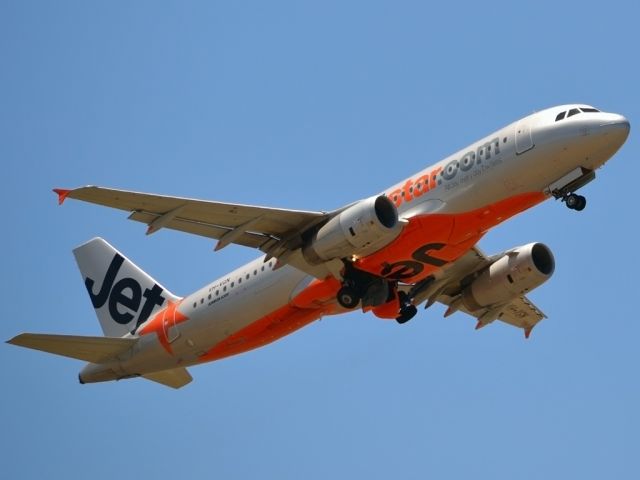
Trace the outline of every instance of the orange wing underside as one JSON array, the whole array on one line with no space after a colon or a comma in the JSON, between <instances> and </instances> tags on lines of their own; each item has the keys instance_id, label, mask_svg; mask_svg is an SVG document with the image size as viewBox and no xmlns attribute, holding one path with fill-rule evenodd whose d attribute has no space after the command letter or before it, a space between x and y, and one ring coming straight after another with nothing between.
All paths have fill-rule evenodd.
<instances>
[{"instance_id":1,"label":"orange wing underside","mask_svg":"<svg viewBox=\"0 0 640 480\"><path fill-rule=\"evenodd\" d=\"M356 265L359 269L391 279L395 279L407 283L415 283L427 277L446 264L455 261L473 247L488 230L509 218L545 200L546 196L541 192L533 192L512 197L496 203L469 212L454 214L430 214L411 218L400 236L389 246L367 257L357 260Z\"/></svg>"},{"instance_id":2,"label":"orange wing underside","mask_svg":"<svg viewBox=\"0 0 640 480\"><path fill-rule=\"evenodd\" d=\"M489 229L507 219L543 201L546 197L541 191L516 196L470 212L457 214L433 214L412 218L399 237L392 244L370 256L357 260L356 266L368 272L407 283L418 282L446 264L456 260L466 253ZM326 315L337 313L338 308L334 300L341 283L330 277L324 280L317 280L313 282L287 305L259 319L225 339L199 358L201 362L216 360L248 351L266 345L295 331ZM155 329L163 344L167 343L164 325L165 315L158 315ZM394 318L393 312L387 310L396 309L397 304L379 307L387 309L379 312L383 318Z\"/></svg>"}]
</instances>

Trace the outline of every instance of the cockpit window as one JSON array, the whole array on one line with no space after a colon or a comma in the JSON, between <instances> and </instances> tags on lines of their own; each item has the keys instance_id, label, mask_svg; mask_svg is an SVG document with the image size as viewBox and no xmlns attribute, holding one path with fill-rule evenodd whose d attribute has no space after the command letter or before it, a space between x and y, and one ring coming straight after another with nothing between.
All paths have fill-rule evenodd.
<instances>
[{"instance_id":1,"label":"cockpit window","mask_svg":"<svg viewBox=\"0 0 640 480\"><path fill-rule=\"evenodd\" d=\"M591 113L600 112L598 109L590 107L582 107L578 108L569 109L568 113L567 111L561 112L557 115L555 120L556 122L561 120L583 112L586 113Z\"/></svg>"}]
</instances>

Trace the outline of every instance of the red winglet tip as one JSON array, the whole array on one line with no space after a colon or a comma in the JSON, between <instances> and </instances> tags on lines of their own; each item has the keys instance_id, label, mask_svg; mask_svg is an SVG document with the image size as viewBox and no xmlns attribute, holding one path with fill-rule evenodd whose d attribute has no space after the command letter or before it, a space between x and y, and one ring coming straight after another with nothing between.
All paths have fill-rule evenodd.
<instances>
[{"instance_id":1,"label":"red winglet tip","mask_svg":"<svg viewBox=\"0 0 640 480\"><path fill-rule=\"evenodd\" d=\"M525 337L525 339L529 339L532 329L533 328L529 328L525 329L524 333Z\"/></svg>"},{"instance_id":2,"label":"red winglet tip","mask_svg":"<svg viewBox=\"0 0 640 480\"><path fill-rule=\"evenodd\" d=\"M62 205L69 194L70 194L71 190L67 189L60 189L56 188L52 191L59 195L58 196L58 201L59 205Z\"/></svg>"},{"instance_id":3,"label":"red winglet tip","mask_svg":"<svg viewBox=\"0 0 640 480\"><path fill-rule=\"evenodd\" d=\"M483 325L481 321L478 321L478 322L475 327L475 330L477 330L483 327Z\"/></svg>"}]
</instances>

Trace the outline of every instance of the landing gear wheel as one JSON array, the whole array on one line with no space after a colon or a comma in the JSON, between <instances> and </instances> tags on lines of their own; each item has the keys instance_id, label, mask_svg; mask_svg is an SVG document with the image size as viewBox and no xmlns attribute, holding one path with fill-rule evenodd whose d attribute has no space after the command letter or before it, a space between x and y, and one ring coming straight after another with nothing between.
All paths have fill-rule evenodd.
<instances>
[{"instance_id":1,"label":"landing gear wheel","mask_svg":"<svg viewBox=\"0 0 640 480\"><path fill-rule=\"evenodd\" d=\"M569 209L575 209L576 207L579 203L578 196L575 194L571 194L566 197L565 201L566 205Z\"/></svg>"},{"instance_id":2,"label":"landing gear wheel","mask_svg":"<svg viewBox=\"0 0 640 480\"><path fill-rule=\"evenodd\" d=\"M407 322L413 318L417 313L417 308L413 305L409 305L401 309L400 314L396 319L396 320L399 324L403 324Z\"/></svg>"},{"instance_id":3,"label":"landing gear wheel","mask_svg":"<svg viewBox=\"0 0 640 480\"><path fill-rule=\"evenodd\" d=\"M354 289L348 286L344 286L337 292L337 300L339 304L343 307L348 309L352 309L356 307L360 301L360 297Z\"/></svg>"},{"instance_id":4,"label":"landing gear wheel","mask_svg":"<svg viewBox=\"0 0 640 480\"><path fill-rule=\"evenodd\" d=\"M412 304L410 299L408 295L403 292L399 292L400 311L400 315L395 319L399 324L403 324L407 322L413 318L417 313L417 308Z\"/></svg>"},{"instance_id":5,"label":"landing gear wheel","mask_svg":"<svg viewBox=\"0 0 640 480\"><path fill-rule=\"evenodd\" d=\"M582 211L586 206L586 198L580 195L573 193L565 197L565 202L568 208L574 210L578 211Z\"/></svg>"}]
</instances>

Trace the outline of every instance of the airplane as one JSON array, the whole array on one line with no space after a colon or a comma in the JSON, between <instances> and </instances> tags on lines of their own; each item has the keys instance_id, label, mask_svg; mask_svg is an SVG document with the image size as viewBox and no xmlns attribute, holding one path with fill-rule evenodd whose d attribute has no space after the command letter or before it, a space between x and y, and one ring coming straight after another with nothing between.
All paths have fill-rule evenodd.
<instances>
[{"instance_id":1,"label":"airplane","mask_svg":"<svg viewBox=\"0 0 640 480\"><path fill-rule=\"evenodd\" d=\"M577 103L545 109L512 123L380 193L329 212L280 209L216 202L88 186L74 189L55 189L60 204L71 198L127 211L130 219L147 225L147 235L165 228L216 239L215 251L234 244L261 250L264 255L183 298L172 293L100 237L75 248L74 255L105 336L101 337L22 333L7 343L90 362L79 373L80 384L140 377L177 389L193 380L186 367L220 359L262 347L324 317L359 309L403 324L416 315L419 304L429 307L438 301L447 306L445 317L459 310L476 318L478 329L498 320L522 329L526 338L545 315L525 295L550 279L556 262L550 248L536 241L488 257L476 245L489 229L550 198L560 200L571 210L582 211L587 199L575 192L595 178L595 171L616 153L627 139L631 127L626 117Z\"/></svg>"}]
</instances>

